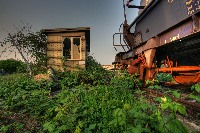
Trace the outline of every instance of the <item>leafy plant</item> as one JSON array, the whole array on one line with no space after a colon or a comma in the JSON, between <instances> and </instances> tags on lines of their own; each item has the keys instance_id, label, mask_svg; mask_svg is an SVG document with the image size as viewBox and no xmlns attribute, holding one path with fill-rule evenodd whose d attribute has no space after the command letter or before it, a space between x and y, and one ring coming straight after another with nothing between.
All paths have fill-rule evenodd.
<instances>
[{"instance_id":1,"label":"leafy plant","mask_svg":"<svg viewBox=\"0 0 200 133\"><path fill-rule=\"evenodd\" d=\"M86 59L86 68L85 72L84 70L79 73L79 77L81 77L80 80L80 82L82 82L86 84L97 85L108 85L110 82L113 75L114 74L110 71L104 69L101 65L101 64L96 61L95 58L89 55L88 55Z\"/></svg>"},{"instance_id":2,"label":"leafy plant","mask_svg":"<svg viewBox=\"0 0 200 133\"><path fill-rule=\"evenodd\" d=\"M171 98L167 97L162 97L161 100L160 107L162 112L167 110L172 111L170 112L172 113L167 116L165 116L160 113L158 113L158 115L160 120L159 127L158 125L160 132L164 133L167 132L183 133L187 133L189 132L187 128L185 127L184 126L181 122L176 119L176 113L179 112L181 114L185 115L186 113L185 107L182 105L178 103L174 102L172 102Z\"/></svg>"},{"instance_id":3,"label":"leafy plant","mask_svg":"<svg viewBox=\"0 0 200 133\"><path fill-rule=\"evenodd\" d=\"M26 70L25 64L21 61L16 60L12 59L9 59L5 60L1 60L0 63L0 70L4 70L5 72L10 74L18 72L25 72Z\"/></svg>"},{"instance_id":4,"label":"leafy plant","mask_svg":"<svg viewBox=\"0 0 200 133\"><path fill-rule=\"evenodd\" d=\"M191 88L192 91L195 91L200 94L200 83L196 83L198 84L193 85Z\"/></svg>"},{"instance_id":5,"label":"leafy plant","mask_svg":"<svg viewBox=\"0 0 200 133\"><path fill-rule=\"evenodd\" d=\"M6 125L8 126L2 125L4 126L1 126L0 130L1 132L5 132L5 133L9 131L11 129L11 125Z\"/></svg>"},{"instance_id":6,"label":"leafy plant","mask_svg":"<svg viewBox=\"0 0 200 133\"><path fill-rule=\"evenodd\" d=\"M172 91L173 96L177 97L175 98L180 98L181 96L179 92L177 91Z\"/></svg>"},{"instance_id":7,"label":"leafy plant","mask_svg":"<svg viewBox=\"0 0 200 133\"><path fill-rule=\"evenodd\" d=\"M158 80L160 82L171 82L172 80L173 79L171 74L163 73L158 73L156 76L156 80Z\"/></svg>"},{"instance_id":8,"label":"leafy plant","mask_svg":"<svg viewBox=\"0 0 200 133\"><path fill-rule=\"evenodd\" d=\"M152 89L161 89L163 88L159 85L151 85L147 88Z\"/></svg>"},{"instance_id":9,"label":"leafy plant","mask_svg":"<svg viewBox=\"0 0 200 133\"><path fill-rule=\"evenodd\" d=\"M195 99L197 102L200 102L200 96L196 96L191 94L190 97L191 98Z\"/></svg>"},{"instance_id":10,"label":"leafy plant","mask_svg":"<svg viewBox=\"0 0 200 133\"><path fill-rule=\"evenodd\" d=\"M167 97L168 98L165 97L160 99L162 100L161 104L161 109L164 110L169 109L173 112L174 116L176 112L178 112L184 115L186 114L186 111L184 106L178 103L174 102L172 102L171 98Z\"/></svg>"},{"instance_id":11,"label":"leafy plant","mask_svg":"<svg viewBox=\"0 0 200 133\"><path fill-rule=\"evenodd\" d=\"M47 40L46 35L41 32L32 32L32 27L25 23L23 27L19 27L15 29L16 31L12 33L8 33L7 37L5 38L3 42L0 42L0 47L7 48L5 49L9 48L10 53L11 51L12 53L15 48L18 51L26 65L27 69L26 69L27 71L32 73L31 63L32 64L33 64L39 68L42 66L46 65L47 56L46 55L46 45L47 43L46 38ZM3 52L5 52L4 50ZM30 58L32 59L29 59Z\"/></svg>"},{"instance_id":12,"label":"leafy plant","mask_svg":"<svg viewBox=\"0 0 200 133\"><path fill-rule=\"evenodd\" d=\"M135 86L133 81L133 77L132 77L127 73L123 73L119 76L115 76L111 79L111 83L112 85L117 87L118 88L135 89L134 88Z\"/></svg>"},{"instance_id":13,"label":"leafy plant","mask_svg":"<svg viewBox=\"0 0 200 133\"><path fill-rule=\"evenodd\" d=\"M83 132L91 133L94 132L104 132L106 133L125 132L129 133L134 132L142 133L143 132L186 132L186 130L174 116L176 112L184 113L184 108L180 105L168 100L167 101L163 100L159 108L153 105L148 104L145 98L140 95L137 97L132 93L142 94L143 92L139 90L140 86L139 78L138 80L136 75L129 76L129 74L122 72L119 76L115 75L111 72L105 70L99 66L94 66L89 70L73 72L67 72L63 73L57 72L55 74L57 78L56 83L50 80L37 82L30 78L24 74L15 74L2 77L0 75L0 112L3 110L2 116L0 118L0 124L4 126L0 130L4 132L11 130L17 132L47 132L51 133L74 132L78 133ZM20 114L27 117L27 119L23 118L23 119L36 122L32 122L32 128L28 128L27 123L18 120ZM9 117L8 112L12 115L17 116L11 121L1 123L1 120ZM164 113L165 109L171 112L169 117ZM59 90L55 89L56 85L59 85Z\"/></svg>"},{"instance_id":14,"label":"leafy plant","mask_svg":"<svg viewBox=\"0 0 200 133\"><path fill-rule=\"evenodd\" d=\"M174 90L169 90L164 93L171 93L174 97L179 98L181 97L181 95L177 90L173 91Z\"/></svg>"}]
</instances>

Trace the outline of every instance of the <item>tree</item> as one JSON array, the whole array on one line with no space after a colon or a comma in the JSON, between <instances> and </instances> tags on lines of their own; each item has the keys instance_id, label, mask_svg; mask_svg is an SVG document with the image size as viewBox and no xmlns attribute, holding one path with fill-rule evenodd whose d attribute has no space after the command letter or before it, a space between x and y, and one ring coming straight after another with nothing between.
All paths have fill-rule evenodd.
<instances>
[{"instance_id":1,"label":"tree","mask_svg":"<svg viewBox=\"0 0 200 133\"><path fill-rule=\"evenodd\" d=\"M12 33L8 33L7 37L2 41L4 42L0 42L1 47L10 47L9 50L11 53L13 50L13 48L17 48L16 49L19 53L26 64L27 68L27 71L32 75L31 63L32 65L33 63L36 67L37 66L45 65L47 57L46 54L46 48L47 40L46 35L41 32L33 32L31 31L32 27L27 24L25 26L18 28L16 28L16 32Z\"/></svg>"}]
</instances>

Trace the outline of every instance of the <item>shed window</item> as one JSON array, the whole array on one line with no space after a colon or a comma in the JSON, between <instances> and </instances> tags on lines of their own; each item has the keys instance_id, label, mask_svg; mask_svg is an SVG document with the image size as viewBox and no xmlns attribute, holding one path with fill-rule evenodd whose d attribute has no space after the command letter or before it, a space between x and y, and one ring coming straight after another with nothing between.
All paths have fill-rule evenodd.
<instances>
[{"instance_id":1,"label":"shed window","mask_svg":"<svg viewBox=\"0 0 200 133\"><path fill-rule=\"evenodd\" d=\"M70 38L68 38L66 37L63 42L63 56L69 59L71 59L71 42Z\"/></svg>"},{"instance_id":2,"label":"shed window","mask_svg":"<svg viewBox=\"0 0 200 133\"><path fill-rule=\"evenodd\" d=\"M81 59L81 38L79 37L65 37L63 43L63 56L67 58L68 59Z\"/></svg>"}]
</instances>

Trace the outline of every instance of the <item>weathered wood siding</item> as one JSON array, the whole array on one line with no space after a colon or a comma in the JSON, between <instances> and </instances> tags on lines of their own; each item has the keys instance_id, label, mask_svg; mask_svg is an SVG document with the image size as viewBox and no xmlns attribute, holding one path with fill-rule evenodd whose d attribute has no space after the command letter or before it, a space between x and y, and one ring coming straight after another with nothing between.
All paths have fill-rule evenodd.
<instances>
[{"instance_id":1,"label":"weathered wood siding","mask_svg":"<svg viewBox=\"0 0 200 133\"><path fill-rule=\"evenodd\" d=\"M47 66L50 66L54 68L55 69L59 69L64 70L62 69L66 68L70 70L74 70L78 67L82 69L86 68L85 67L86 51L86 41L85 32L74 32L72 33L51 33L47 34L47 39L48 43L47 46L47 53L48 59ZM63 57L63 41L65 37L80 37L80 51L82 52L73 55L73 58L75 59L70 59L64 60ZM77 50L79 48L74 48L74 50ZM77 52L72 52L75 53Z\"/></svg>"}]
</instances>

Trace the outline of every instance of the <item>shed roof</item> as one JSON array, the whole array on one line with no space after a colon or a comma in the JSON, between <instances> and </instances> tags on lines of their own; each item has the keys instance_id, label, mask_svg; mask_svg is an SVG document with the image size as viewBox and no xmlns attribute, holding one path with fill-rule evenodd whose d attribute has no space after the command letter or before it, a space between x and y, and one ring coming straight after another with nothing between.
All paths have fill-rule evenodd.
<instances>
[{"instance_id":1,"label":"shed roof","mask_svg":"<svg viewBox=\"0 0 200 133\"><path fill-rule=\"evenodd\" d=\"M66 32L64 33L69 32L75 32L86 31L90 31L90 27L78 27L76 28L62 28L48 29L42 29L42 32L46 34L51 33L63 33Z\"/></svg>"}]
</instances>

